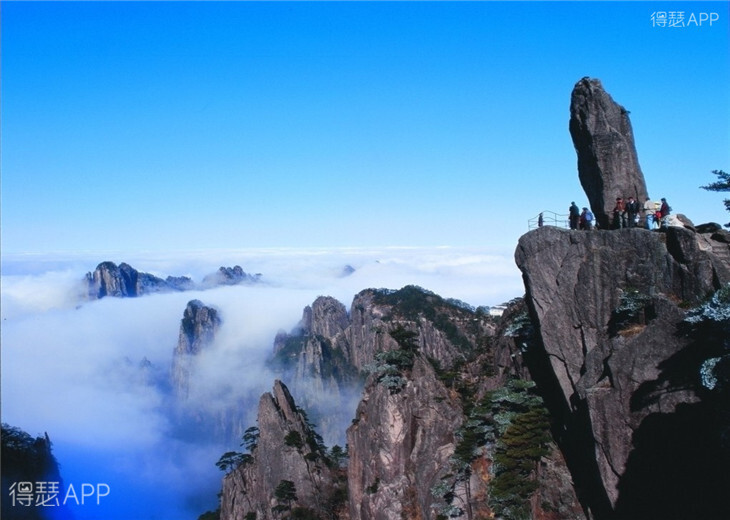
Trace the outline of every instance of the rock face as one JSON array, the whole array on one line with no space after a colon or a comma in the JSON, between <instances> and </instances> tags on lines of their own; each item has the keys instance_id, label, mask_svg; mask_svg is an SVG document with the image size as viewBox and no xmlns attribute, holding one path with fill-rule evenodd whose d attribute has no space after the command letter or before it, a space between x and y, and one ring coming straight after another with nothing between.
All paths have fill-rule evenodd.
<instances>
[{"instance_id":1,"label":"rock face","mask_svg":"<svg viewBox=\"0 0 730 520\"><path fill-rule=\"evenodd\" d=\"M411 376L402 391L393 394L385 385L370 385L358 409L355 420L348 432L348 444L350 452L348 479L350 498L350 517L360 519L436 518L435 501L431 490L450 470L449 459L454 453L456 443L455 432L464 420L459 400L438 379L433 368L420 356L414 363Z\"/></svg>"},{"instance_id":2,"label":"rock face","mask_svg":"<svg viewBox=\"0 0 730 520\"><path fill-rule=\"evenodd\" d=\"M221 505L221 520L229 520L255 517L264 520L275 520L288 510L301 515L308 514L323 518L338 514L343 502L344 494L335 477L337 472L307 421L296 405L286 386L279 381L275 381L273 392L262 395L258 409L258 438L246 460L224 478ZM299 516L307 519L313 516Z\"/></svg>"},{"instance_id":3,"label":"rock face","mask_svg":"<svg viewBox=\"0 0 730 520\"><path fill-rule=\"evenodd\" d=\"M709 502L694 485L678 486L676 481L707 481L699 468L706 467L710 475L717 464L717 451L696 445L711 446L697 431L703 428L711 429L712 416L699 414L701 392L691 382L699 377L699 362L692 353L690 339L679 333L687 305L695 305L730 280L729 244L683 228L670 228L664 233L635 229L586 233L546 227L522 236L515 255L527 289L527 303L539 335L539 344L531 354L530 370L544 394L561 435L558 440L571 468L582 502L595 518L717 518L718 506L726 516L728 507ZM696 425L687 427L688 418L695 418ZM688 447L693 455L685 458Z\"/></svg>"},{"instance_id":4,"label":"rock face","mask_svg":"<svg viewBox=\"0 0 730 520\"><path fill-rule=\"evenodd\" d=\"M598 79L583 78L574 87L571 98L569 130L577 153L579 178L600 228L609 230L613 207L618 196L627 199L630 195L642 204L648 196L644 177L638 162L633 133L628 113L625 108L617 104L603 88Z\"/></svg>"},{"instance_id":5,"label":"rock face","mask_svg":"<svg viewBox=\"0 0 730 520\"><path fill-rule=\"evenodd\" d=\"M183 399L188 397L192 367L195 357L206 347L211 345L221 324L221 320L216 309L206 306L199 300L191 300L187 305L181 321L178 343L173 353L173 359L171 375L173 389L178 397Z\"/></svg>"}]
</instances>

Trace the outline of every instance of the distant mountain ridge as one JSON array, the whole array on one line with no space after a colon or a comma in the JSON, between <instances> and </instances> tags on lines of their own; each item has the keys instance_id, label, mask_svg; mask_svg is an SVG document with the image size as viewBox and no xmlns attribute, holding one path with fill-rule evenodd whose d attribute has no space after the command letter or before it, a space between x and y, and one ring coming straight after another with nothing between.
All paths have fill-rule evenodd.
<instances>
[{"instance_id":1,"label":"distant mountain ridge","mask_svg":"<svg viewBox=\"0 0 730 520\"><path fill-rule=\"evenodd\" d=\"M261 282L262 274L247 274L240 266L228 267L220 267L218 271L204 277L200 283L195 282L188 276L169 276L164 279L151 274L139 271L126 263L116 264L110 261L106 261L99 264L94 271L86 274L85 279L87 286L88 299L93 300L109 297L136 297L158 293L208 289L224 285L253 284Z\"/></svg>"}]
</instances>

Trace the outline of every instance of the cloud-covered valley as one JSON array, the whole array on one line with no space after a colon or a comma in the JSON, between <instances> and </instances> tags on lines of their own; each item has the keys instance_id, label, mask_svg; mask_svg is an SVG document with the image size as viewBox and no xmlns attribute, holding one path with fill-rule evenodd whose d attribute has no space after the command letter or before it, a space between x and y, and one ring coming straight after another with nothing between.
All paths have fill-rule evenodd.
<instances>
[{"instance_id":1,"label":"cloud-covered valley","mask_svg":"<svg viewBox=\"0 0 730 520\"><path fill-rule=\"evenodd\" d=\"M183 435L170 413L170 367L186 303L194 298L218 309L223 322L214 344L198 359L190 396L191 404L213 412L245 405L241 423L255 424L257 397L270 389L276 376L267 366L276 332L293 328L301 318L303 308L320 295L333 296L349 307L355 293L370 287L400 288L411 283L473 305L495 305L522 294L522 284L510 252L479 249L390 249L226 251L161 255L76 256L30 260L21 256L3 258L2 291L2 420L36 435L49 432L65 483L108 483L112 492L98 505L73 508L76 519L167 519L194 518L207 509L214 509L222 473L214 466L221 453L239 446ZM260 284L221 287L202 291L173 292L132 298L83 301L83 276L103 260L128 263L136 268L159 276L186 275L198 281L221 266L241 265L247 273L262 273Z\"/></svg>"}]
</instances>

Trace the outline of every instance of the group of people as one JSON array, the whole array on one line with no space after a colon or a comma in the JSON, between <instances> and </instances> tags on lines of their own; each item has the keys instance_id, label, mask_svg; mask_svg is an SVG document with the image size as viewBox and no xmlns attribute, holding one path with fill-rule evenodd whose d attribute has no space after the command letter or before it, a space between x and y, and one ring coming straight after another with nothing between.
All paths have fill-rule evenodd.
<instances>
[{"instance_id":1,"label":"group of people","mask_svg":"<svg viewBox=\"0 0 730 520\"><path fill-rule=\"evenodd\" d=\"M613 210L612 229L619 229L629 227L643 227L650 230L660 227L666 227L666 218L671 212L671 208L665 198L661 198L661 202L656 202L647 197L643 206L631 196L624 204L623 199L619 197ZM642 211L644 217L642 221L642 217Z\"/></svg>"},{"instance_id":2,"label":"group of people","mask_svg":"<svg viewBox=\"0 0 730 520\"><path fill-rule=\"evenodd\" d=\"M611 229L642 227L649 230L666 226L666 218L671 212L671 208L664 197L658 202L651 201L648 196L643 206L632 197L628 197L626 202L619 196L613 209L611 225ZM569 229L591 230L595 225L595 219L593 214L586 206L581 209L572 201L569 210Z\"/></svg>"},{"instance_id":3,"label":"group of people","mask_svg":"<svg viewBox=\"0 0 730 520\"><path fill-rule=\"evenodd\" d=\"M578 229L585 230L589 230L593 228L595 224L595 219L593 213L586 207L582 207L582 212L574 202L571 202L571 205L569 209L569 227L573 230Z\"/></svg>"}]
</instances>

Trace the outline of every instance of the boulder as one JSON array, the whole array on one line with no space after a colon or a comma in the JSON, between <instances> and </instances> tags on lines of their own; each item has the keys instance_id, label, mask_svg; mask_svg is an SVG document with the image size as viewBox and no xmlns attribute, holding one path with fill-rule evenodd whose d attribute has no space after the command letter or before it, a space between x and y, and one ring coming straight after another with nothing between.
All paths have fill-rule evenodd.
<instances>
[{"instance_id":1,"label":"boulder","mask_svg":"<svg viewBox=\"0 0 730 520\"><path fill-rule=\"evenodd\" d=\"M631 196L642 204L647 199L647 189L643 174L639 165L629 113L625 108L615 102L603 88L600 80L584 77L574 87L571 98L569 130L577 153L579 178L600 228L609 229L614 205L618 197L626 199Z\"/></svg>"}]
</instances>

